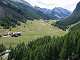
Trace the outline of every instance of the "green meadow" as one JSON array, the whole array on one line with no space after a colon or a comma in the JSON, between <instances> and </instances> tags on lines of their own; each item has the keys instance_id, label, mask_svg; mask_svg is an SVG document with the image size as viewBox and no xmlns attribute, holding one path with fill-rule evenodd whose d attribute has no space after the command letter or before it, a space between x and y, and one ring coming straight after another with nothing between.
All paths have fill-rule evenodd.
<instances>
[{"instance_id":1,"label":"green meadow","mask_svg":"<svg viewBox=\"0 0 80 60\"><path fill-rule=\"evenodd\" d=\"M10 47L10 46L14 47L15 46L19 43L25 42L26 43L27 43L40 37L49 36L62 36L68 32L62 30L57 27L54 26L56 21L52 20L47 21L41 20L37 20L31 21L29 20L25 23L21 23L21 25L14 28L11 28L11 32L21 32L22 36L18 37L9 37L11 36L4 37L0 37L0 44L4 44L6 47ZM0 34L2 34L10 32L8 29L3 29L1 27L0 31Z\"/></svg>"}]
</instances>

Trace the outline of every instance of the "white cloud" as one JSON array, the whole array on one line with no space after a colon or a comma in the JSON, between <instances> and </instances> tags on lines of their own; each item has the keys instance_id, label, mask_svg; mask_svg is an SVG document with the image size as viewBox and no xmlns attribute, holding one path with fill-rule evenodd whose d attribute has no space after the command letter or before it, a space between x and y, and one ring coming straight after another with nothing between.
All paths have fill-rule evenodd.
<instances>
[{"instance_id":1,"label":"white cloud","mask_svg":"<svg viewBox=\"0 0 80 60\"><path fill-rule=\"evenodd\" d=\"M62 7L72 11L73 10L75 10L73 9L77 6L76 5L80 0L25 0L30 3L34 6L36 5L42 8L47 8L51 9L55 7Z\"/></svg>"}]
</instances>

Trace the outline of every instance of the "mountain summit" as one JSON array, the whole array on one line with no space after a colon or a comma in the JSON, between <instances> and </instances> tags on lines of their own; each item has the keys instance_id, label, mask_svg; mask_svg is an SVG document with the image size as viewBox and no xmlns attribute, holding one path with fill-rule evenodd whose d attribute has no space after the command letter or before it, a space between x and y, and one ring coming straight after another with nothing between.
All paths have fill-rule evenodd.
<instances>
[{"instance_id":1,"label":"mountain summit","mask_svg":"<svg viewBox=\"0 0 80 60\"><path fill-rule=\"evenodd\" d=\"M66 9L60 7L56 7L51 10L49 9L37 7L35 7L36 9L42 12L46 15L48 16L52 19L59 19L57 20L64 19L66 17L70 16L71 14L71 12Z\"/></svg>"},{"instance_id":2,"label":"mountain summit","mask_svg":"<svg viewBox=\"0 0 80 60\"><path fill-rule=\"evenodd\" d=\"M31 19L35 19L46 18L46 17L43 13L39 12L35 9L27 2L26 2L23 0L0 0L0 8L1 6L0 10L4 12L1 12L0 17L2 17L2 15L9 14L7 15L11 14L9 15L13 17L13 15L18 17L22 17L23 15L23 17L29 19L27 18ZM6 11L7 11L7 12L6 13Z\"/></svg>"},{"instance_id":3,"label":"mountain summit","mask_svg":"<svg viewBox=\"0 0 80 60\"><path fill-rule=\"evenodd\" d=\"M52 11L51 15L52 14L56 19L63 19L69 16L70 16L71 12L66 9L59 7L55 7Z\"/></svg>"},{"instance_id":4,"label":"mountain summit","mask_svg":"<svg viewBox=\"0 0 80 60\"><path fill-rule=\"evenodd\" d=\"M24 1L25 0L0 0L0 26L5 26L9 24L11 24L8 26L12 26L17 24L20 25L19 23L22 22L26 22L27 20L28 18L28 20L39 19L48 19L48 17L44 14L42 12L38 11L32 7L29 3ZM9 20L9 21L8 22L8 20Z\"/></svg>"},{"instance_id":5,"label":"mountain summit","mask_svg":"<svg viewBox=\"0 0 80 60\"><path fill-rule=\"evenodd\" d=\"M3 23L4 20L6 20L6 19L3 19L7 17L7 19L8 20L10 20L6 23L10 23L12 26L13 24L16 25L18 21L19 22L24 22L28 19L29 20L39 19L37 20L42 19L46 20L53 19L60 19L70 15L70 12L68 10L61 8L56 8L52 10L46 9L40 9L42 8L39 9L35 8L30 4L27 2L23 0L0 0L0 23ZM5 24L1 24L3 25Z\"/></svg>"},{"instance_id":6,"label":"mountain summit","mask_svg":"<svg viewBox=\"0 0 80 60\"><path fill-rule=\"evenodd\" d=\"M54 10L51 10L43 8L35 8L30 4L27 2L23 0L0 0L0 10L1 14L0 12L0 17L11 16L13 18L16 17L14 18L19 17L20 17L21 20L21 16L23 19L23 17L29 19L58 19L63 18L70 15L71 14L68 10L61 8L57 8L59 7L52 9ZM6 13L6 11L7 11L7 12ZM13 16L14 16L15 17L13 17Z\"/></svg>"}]
</instances>

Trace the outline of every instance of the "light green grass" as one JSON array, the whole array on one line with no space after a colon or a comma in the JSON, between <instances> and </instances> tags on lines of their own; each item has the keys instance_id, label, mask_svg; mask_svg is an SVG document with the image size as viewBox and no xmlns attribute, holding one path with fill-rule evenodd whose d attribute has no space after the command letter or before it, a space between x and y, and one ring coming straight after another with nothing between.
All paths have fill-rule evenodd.
<instances>
[{"instance_id":1,"label":"light green grass","mask_svg":"<svg viewBox=\"0 0 80 60\"><path fill-rule=\"evenodd\" d=\"M54 26L51 26L52 21L54 23L56 22L49 20L51 21L45 22L42 20L36 21L38 20L33 20L35 21L28 21L24 24L25 23L21 23L21 26L17 26L16 28L12 28L11 31L14 32L22 32L22 36L18 37L1 37L0 40L0 45L2 43L7 47L11 46L15 46L19 43L25 42L26 43L30 42L29 41L37 39L37 38L49 35L52 36L63 36L66 32L61 30L61 29L58 28ZM0 33L2 34L6 32L8 32L8 30L6 30L0 29Z\"/></svg>"}]
</instances>

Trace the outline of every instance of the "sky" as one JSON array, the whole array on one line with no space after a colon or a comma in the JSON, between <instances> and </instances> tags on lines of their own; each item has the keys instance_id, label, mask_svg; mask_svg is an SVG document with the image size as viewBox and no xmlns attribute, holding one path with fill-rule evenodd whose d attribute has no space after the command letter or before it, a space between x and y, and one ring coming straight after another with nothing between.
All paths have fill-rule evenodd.
<instances>
[{"instance_id":1,"label":"sky","mask_svg":"<svg viewBox=\"0 0 80 60\"><path fill-rule=\"evenodd\" d=\"M69 10L72 11L75 9L76 5L80 0L24 0L26 1L33 5L34 6L38 6L42 8L54 9L52 8L56 7L61 7Z\"/></svg>"}]
</instances>

